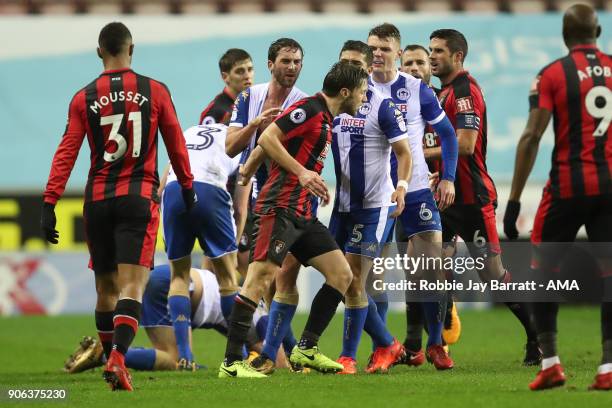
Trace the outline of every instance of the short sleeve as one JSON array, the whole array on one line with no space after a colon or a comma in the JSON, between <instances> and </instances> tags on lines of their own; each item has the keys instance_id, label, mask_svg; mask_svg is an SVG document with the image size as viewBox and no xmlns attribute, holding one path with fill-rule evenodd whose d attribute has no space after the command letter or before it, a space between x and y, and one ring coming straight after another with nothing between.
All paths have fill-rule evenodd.
<instances>
[{"instance_id":1,"label":"short sleeve","mask_svg":"<svg viewBox=\"0 0 612 408\"><path fill-rule=\"evenodd\" d=\"M246 126L248 123L248 117L250 101L250 97L251 89L249 88L240 93L236 99L233 108L229 126L232 127L237 127L241 128Z\"/></svg>"},{"instance_id":2,"label":"short sleeve","mask_svg":"<svg viewBox=\"0 0 612 408\"><path fill-rule=\"evenodd\" d=\"M408 137L406 123L402 114L390 98L382 101L379 107L378 114L378 122L383 133L388 139L389 143L393 143L400 140Z\"/></svg>"}]
</instances>

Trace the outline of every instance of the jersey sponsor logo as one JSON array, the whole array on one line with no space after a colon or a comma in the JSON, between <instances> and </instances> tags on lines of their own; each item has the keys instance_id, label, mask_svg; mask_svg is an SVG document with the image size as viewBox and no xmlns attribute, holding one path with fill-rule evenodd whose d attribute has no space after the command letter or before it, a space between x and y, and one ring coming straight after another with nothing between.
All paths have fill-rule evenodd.
<instances>
[{"instance_id":1,"label":"jersey sponsor logo","mask_svg":"<svg viewBox=\"0 0 612 408\"><path fill-rule=\"evenodd\" d=\"M304 109L300 108L299 108L292 111L289 116L290 120L296 124L300 124L304 122L306 119L306 113Z\"/></svg>"},{"instance_id":2,"label":"jersey sponsor logo","mask_svg":"<svg viewBox=\"0 0 612 408\"><path fill-rule=\"evenodd\" d=\"M406 132L407 130L406 122L405 122L403 114L397 109L394 110L394 115L399 128L402 132Z\"/></svg>"},{"instance_id":3,"label":"jersey sponsor logo","mask_svg":"<svg viewBox=\"0 0 612 408\"><path fill-rule=\"evenodd\" d=\"M369 114L371 111L372 107L370 103L368 102L364 102L359 109L359 114L364 115L364 116Z\"/></svg>"},{"instance_id":4,"label":"jersey sponsor logo","mask_svg":"<svg viewBox=\"0 0 612 408\"><path fill-rule=\"evenodd\" d=\"M362 135L364 130L365 124L365 119L349 117L347 118L342 118L340 125L340 131L345 132L356 135Z\"/></svg>"},{"instance_id":5,"label":"jersey sponsor logo","mask_svg":"<svg viewBox=\"0 0 612 408\"><path fill-rule=\"evenodd\" d=\"M456 107L457 113L464 113L473 112L474 109L473 100L471 96L467 96L467 97L460 98L456 100Z\"/></svg>"},{"instance_id":6,"label":"jersey sponsor logo","mask_svg":"<svg viewBox=\"0 0 612 408\"><path fill-rule=\"evenodd\" d=\"M284 249L286 245L284 241L279 240L275 240L273 247L276 254L280 254Z\"/></svg>"},{"instance_id":7,"label":"jersey sponsor logo","mask_svg":"<svg viewBox=\"0 0 612 408\"><path fill-rule=\"evenodd\" d=\"M396 91L396 97L401 100L407 101L410 98L411 94L409 90L405 88L401 88Z\"/></svg>"}]
</instances>

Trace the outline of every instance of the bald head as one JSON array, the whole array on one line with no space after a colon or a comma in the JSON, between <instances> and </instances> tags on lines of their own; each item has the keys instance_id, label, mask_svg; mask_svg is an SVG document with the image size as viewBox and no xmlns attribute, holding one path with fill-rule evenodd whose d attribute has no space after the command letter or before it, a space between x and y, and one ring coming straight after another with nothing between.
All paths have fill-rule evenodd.
<instances>
[{"instance_id":1,"label":"bald head","mask_svg":"<svg viewBox=\"0 0 612 408\"><path fill-rule=\"evenodd\" d=\"M569 47L579 44L586 44L595 43L601 32L601 28L598 23L597 15L595 11L590 5L584 4L574 4L565 13L563 19L563 37L566 45Z\"/></svg>"}]
</instances>

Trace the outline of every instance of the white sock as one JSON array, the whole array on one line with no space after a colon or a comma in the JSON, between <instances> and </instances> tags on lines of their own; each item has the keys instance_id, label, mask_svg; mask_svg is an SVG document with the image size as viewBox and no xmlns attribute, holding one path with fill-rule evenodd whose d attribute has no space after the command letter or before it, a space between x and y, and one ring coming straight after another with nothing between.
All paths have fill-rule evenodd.
<instances>
[{"instance_id":1,"label":"white sock","mask_svg":"<svg viewBox=\"0 0 612 408\"><path fill-rule=\"evenodd\" d=\"M612 373L612 363L606 363L608 364L603 364L598 367L597 373L600 374L605 374Z\"/></svg>"},{"instance_id":2,"label":"white sock","mask_svg":"<svg viewBox=\"0 0 612 408\"><path fill-rule=\"evenodd\" d=\"M552 356L554 357L544 358L542 361L542 370L545 370L555 365L556 364L560 364L560 360L558 356Z\"/></svg>"}]
</instances>

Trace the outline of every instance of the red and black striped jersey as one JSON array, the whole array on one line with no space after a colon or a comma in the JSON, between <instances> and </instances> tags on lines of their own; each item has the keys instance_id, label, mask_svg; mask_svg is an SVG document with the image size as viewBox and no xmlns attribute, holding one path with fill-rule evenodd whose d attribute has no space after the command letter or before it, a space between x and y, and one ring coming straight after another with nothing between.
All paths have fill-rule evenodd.
<instances>
[{"instance_id":1,"label":"red and black striped jersey","mask_svg":"<svg viewBox=\"0 0 612 408\"><path fill-rule=\"evenodd\" d=\"M441 147L439 137L431 125L426 124L424 130L423 139L422 141L424 150L430 148ZM430 173L440 172L442 168L441 164L441 160L435 159L426 160L427 165Z\"/></svg>"},{"instance_id":2,"label":"red and black striped jersey","mask_svg":"<svg viewBox=\"0 0 612 408\"><path fill-rule=\"evenodd\" d=\"M496 189L492 179L488 173L486 163L487 137L487 125L486 106L481 88L473 77L466 71L461 71L453 81L442 88L438 96L445 111L455 130L465 129L474 130L478 132L473 154L468 156L459 156L458 160L455 184L456 195L455 204L472 204L483 205L489 203L496 204L497 196Z\"/></svg>"},{"instance_id":3,"label":"red and black striped jersey","mask_svg":"<svg viewBox=\"0 0 612 408\"><path fill-rule=\"evenodd\" d=\"M286 136L282 143L290 155L308 170L314 171L320 174L324 166L324 160L328 153L332 138L332 128L333 116L329 111L325 100L320 93L313 96L302 99L292 105L281 114L275 122ZM288 172L276 163L272 162L268 178L259 193L255 207L255 212L261 214L273 212L277 208L284 208L289 210L292 215L299 219L312 219L314 215L312 206L313 202L313 195L305 188L300 185L297 175Z\"/></svg>"},{"instance_id":4,"label":"red and black striped jersey","mask_svg":"<svg viewBox=\"0 0 612 408\"><path fill-rule=\"evenodd\" d=\"M85 190L85 201L97 201L127 195L138 195L158 201L157 192L159 184L157 154L157 134L160 129L174 170L182 187L191 188L193 178L183 135L169 91L164 84L126 69L104 71L99 77L77 92L70 103L66 130L54 157L43 201L55 204L62 195L86 134L91 153L91 165Z\"/></svg>"},{"instance_id":5,"label":"red and black striped jersey","mask_svg":"<svg viewBox=\"0 0 612 408\"><path fill-rule=\"evenodd\" d=\"M234 98L227 87L213 99L201 113L199 124L203 125L218 123L229 125L234 105Z\"/></svg>"},{"instance_id":6,"label":"red and black striped jersey","mask_svg":"<svg viewBox=\"0 0 612 408\"><path fill-rule=\"evenodd\" d=\"M591 196L612 193L611 175L612 167L612 140L610 136L612 117L612 67L611 56L602 52L594 45L580 45L572 48L568 55L553 62L542 69L534 81L530 94L530 108L546 109L552 113L555 139L548 185L553 198L569 198L579 196Z\"/></svg>"}]
</instances>

